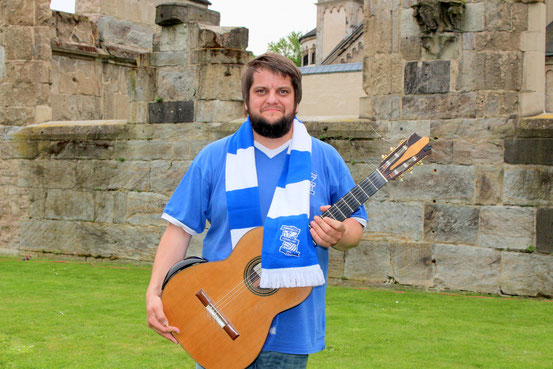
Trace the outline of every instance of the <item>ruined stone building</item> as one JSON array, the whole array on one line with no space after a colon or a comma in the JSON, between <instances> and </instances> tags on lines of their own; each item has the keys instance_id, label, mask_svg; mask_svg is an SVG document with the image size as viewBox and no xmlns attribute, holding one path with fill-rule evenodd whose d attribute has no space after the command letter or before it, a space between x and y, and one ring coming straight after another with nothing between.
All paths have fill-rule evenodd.
<instances>
[{"instance_id":1,"label":"ruined stone building","mask_svg":"<svg viewBox=\"0 0 553 369\"><path fill-rule=\"evenodd\" d=\"M365 204L370 218L361 245L344 253L331 250L330 282L395 283L433 289L446 289L533 296L553 296L553 117L543 113L551 107L551 85L553 81L546 29L553 19L553 2L541 0L367 0L363 1L318 1L318 16L325 22L348 20L334 47L324 46L325 30L316 29L315 65L303 68L338 68L337 64L321 65L327 53L342 65L339 43L361 30L357 79L341 74L304 72L305 92L299 113L312 135L337 147L358 183L378 166L382 156L412 132L432 138L433 154L402 181L392 181ZM87 259L152 260L160 237L166 225L159 214L196 153L208 143L234 132L244 117L239 83L242 67L252 56L247 50L248 29L219 27L219 13L210 9L208 0L197 0L163 4L158 0L77 0L75 15L50 10L48 0L9 0L0 3L0 254ZM196 236L190 253L197 253L201 240ZM355 9L360 19L349 18Z\"/></svg>"}]
</instances>

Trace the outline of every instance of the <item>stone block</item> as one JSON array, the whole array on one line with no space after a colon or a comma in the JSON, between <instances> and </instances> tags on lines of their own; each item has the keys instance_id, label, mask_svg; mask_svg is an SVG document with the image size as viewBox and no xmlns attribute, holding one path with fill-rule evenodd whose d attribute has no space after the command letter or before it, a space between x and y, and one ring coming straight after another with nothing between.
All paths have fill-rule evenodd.
<instances>
[{"instance_id":1,"label":"stone block","mask_svg":"<svg viewBox=\"0 0 553 369\"><path fill-rule=\"evenodd\" d=\"M553 297L553 255L547 255L531 254L508 252L501 252L501 275L500 280L501 292L505 294L531 296L542 296Z\"/></svg>"},{"instance_id":2,"label":"stone block","mask_svg":"<svg viewBox=\"0 0 553 369\"><path fill-rule=\"evenodd\" d=\"M547 13L546 4L542 1L538 2L535 2L528 4L528 31L533 32L544 32L544 26L547 26L546 21L546 15Z\"/></svg>"},{"instance_id":3,"label":"stone block","mask_svg":"<svg viewBox=\"0 0 553 369\"><path fill-rule=\"evenodd\" d=\"M535 52L544 52L546 43L546 33L542 30L537 32L523 32L521 35L521 40L520 47L521 51L528 52L532 51Z\"/></svg>"},{"instance_id":4,"label":"stone block","mask_svg":"<svg viewBox=\"0 0 553 369\"><path fill-rule=\"evenodd\" d=\"M478 52L464 51L462 60L459 65L459 71L457 83L458 90L462 91L485 90L504 90L519 91L522 85L522 58L520 52L516 51L506 52L495 51L485 52Z\"/></svg>"},{"instance_id":5,"label":"stone block","mask_svg":"<svg viewBox=\"0 0 553 369\"><path fill-rule=\"evenodd\" d=\"M92 120L102 119L101 97L97 96L71 95L62 95L54 94L51 95L52 119L56 121Z\"/></svg>"},{"instance_id":6,"label":"stone block","mask_svg":"<svg viewBox=\"0 0 553 369\"><path fill-rule=\"evenodd\" d=\"M241 118L244 116L244 105L242 101L231 101L209 100L197 100L195 106L195 122L206 123L222 123Z\"/></svg>"},{"instance_id":7,"label":"stone block","mask_svg":"<svg viewBox=\"0 0 553 369\"><path fill-rule=\"evenodd\" d=\"M201 100L229 100L242 101L241 86L242 65L218 64L200 66L197 73L198 87L197 98Z\"/></svg>"},{"instance_id":8,"label":"stone block","mask_svg":"<svg viewBox=\"0 0 553 369\"><path fill-rule=\"evenodd\" d=\"M553 138L505 138L505 149L504 154L505 162L509 164L526 164L549 165L553 165Z\"/></svg>"},{"instance_id":9,"label":"stone block","mask_svg":"<svg viewBox=\"0 0 553 369\"><path fill-rule=\"evenodd\" d=\"M114 225L103 223L47 220L43 221L27 221L23 223L22 229L21 250L26 251L43 251L84 257L115 258L146 261L152 261L160 238L161 228L157 226Z\"/></svg>"},{"instance_id":10,"label":"stone block","mask_svg":"<svg viewBox=\"0 0 553 369\"><path fill-rule=\"evenodd\" d=\"M538 115L543 113L545 104L545 93L535 92L524 92L520 93L519 106L519 112L521 117L526 117ZM538 74L540 73L538 70Z\"/></svg>"},{"instance_id":11,"label":"stone block","mask_svg":"<svg viewBox=\"0 0 553 369\"><path fill-rule=\"evenodd\" d=\"M126 47L132 47L151 51L153 48L153 28L148 25L144 25L121 19L115 18L111 16L100 16L97 22L97 25L100 39L103 44L122 45Z\"/></svg>"},{"instance_id":12,"label":"stone block","mask_svg":"<svg viewBox=\"0 0 553 369\"><path fill-rule=\"evenodd\" d=\"M506 205L542 205L546 206L550 205L553 200L553 168L544 166L538 167L533 167L513 166L507 165L504 170L503 203Z\"/></svg>"},{"instance_id":13,"label":"stone block","mask_svg":"<svg viewBox=\"0 0 553 369\"><path fill-rule=\"evenodd\" d=\"M412 36L410 37L402 37L400 40L400 52L402 56L405 60L419 60L421 57L421 50L420 37L416 36Z\"/></svg>"},{"instance_id":14,"label":"stone block","mask_svg":"<svg viewBox=\"0 0 553 369\"><path fill-rule=\"evenodd\" d=\"M428 244L408 243L401 243L396 245L393 252L392 261L393 276L398 283L402 284L429 287L433 287L434 283L434 265L432 251L432 246Z\"/></svg>"},{"instance_id":15,"label":"stone block","mask_svg":"<svg viewBox=\"0 0 553 369\"><path fill-rule=\"evenodd\" d=\"M477 110L480 115L487 118L490 117L496 117L509 116L517 114L519 105L519 93L516 91L501 91L497 92L493 91L487 91L483 92L479 92L479 94Z\"/></svg>"},{"instance_id":16,"label":"stone block","mask_svg":"<svg viewBox=\"0 0 553 369\"><path fill-rule=\"evenodd\" d=\"M500 203L502 198L503 178L503 171L501 167L483 166L477 166L475 170L475 204L496 204Z\"/></svg>"},{"instance_id":17,"label":"stone block","mask_svg":"<svg viewBox=\"0 0 553 369\"><path fill-rule=\"evenodd\" d=\"M76 183L76 163L72 161L44 160L22 161L19 170L18 187L58 189L71 189L75 187Z\"/></svg>"},{"instance_id":18,"label":"stone block","mask_svg":"<svg viewBox=\"0 0 553 369\"><path fill-rule=\"evenodd\" d=\"M462 49L465 50L474 50L475 46L474 45L474 33L470 32L466 32L468 33L463 33L461 37L462 37Z\"/></svg>"},{"instance_id":19,"label":"stone block","mask_svg":"<svg viewBox=\"0 0 553 369\"><path fill-rule=\"evenodd\" d=\"M504 1L485 1L485 8L484 12L485 16L486 28L487 30L502 31L508 31L512 29L512 25L511 10L512 3Z\"/></svg>"},{"instance_id":20,"label":"stone block","mask_svg":"<svg viewBox=\"0 0 553 369\"><path fill-rule=\"evenodd\" d=\"M534 224L535 210L531 208L508 207L496 206L485 206L480 209L479 232L480 245L487 247L501 249L526 250L529 246L534 244Z\"/></svg>"},{"instance_id":21,"label":"stone block","mask_svg":"<svg viewBox=\"0 0 553 369\"><path fill-rule=\"evenodd\" d=\"M159 38L159 50L155 50L163 52L168 51L170 52L185 51L189 49L190 35L189 37L190 30L190 26L185 24L177 24L177 25L166 27L162 27L161 32Z\"/></svg>"},{"instance_id":22,"label":"stone block","mask_svg":"<svg viewBox=\"0 0 553 369\"><path fill-rule=\"evenodd\" d=\"M479 32L484 30L484 11L485 3L467 3L465 6L465 14L462 21L461 26L461 30L464 32Z\"/></svg>"},{"instance_id":23,"label":"stone block","mask_svg":"<svg viewBox=\"0 0 553 369\"><path fill-rule=\"evenodd\" d=\"M48 63L40 61L33 61L29 60L27 61L14 61L6 63L5 67L7 76L11 76L11 80L15 82L38 83L50 83L50 71Z\"/></svg>"},{"instance_id":24,"label":"stone block","mask_svg":"<svg viewBox=\"0 0 553 369\"><path fill-rule=\"evenodd\" d=\"M5 77L6 65L6 60L5 49L4 47L0 45L0 79L2 79Z\"/></svg>"},{"instance_id":25,"label":"stone block","mask_svg":"<svg viewBox=\"0 0 553 369\"><path fill-rule=\"evenodd\" d=\"M341 251L336 250L332 248L328 249L329 256L328 275L328 279L340 279L344 277L345 253Z\"/></svg>"},{"instance_id":26,"label":"stone block","mask_svg":"<svg viewBox=\"0 0 553 369\"><path fill-rule=\"evenodd\" d=\"M33 45L32 50L33 59L38 60L48 61L49 62L52 57L51 41L50 36L50 27L46 26L40 27L33 27L34 35L34 41Z\"/></svg>"},{"instance_id":27,"label":"stone block","mask_svg":"<svg viewBox=\"0 0 553 369\"><path fill-rule=\"evenodd\" d=\"M370 118L380 120L395 120L399 118L401 110L401 97L396 95L382 95L373 97L373 112L374 116Z\"/></svg>"},{"instance_id":28,"label":"stone block","mask_svg":"<svg viewBox=\"0 0 553 369\"><path fill-rule=\"evenodd\" d=\"M220 13L201 7L187 4L171 3L161 4L156 6L156 24L163 26L169 26L177 24L192 22L214 25L219 25L220 21Z\"/></svg>"},{"instance_id":29,"label":"stone block","mask_svg":"<svg viewBox=\"0 0 553 369\"><path fill-rule=\"evenodd\" d=\"M432 119L439 115L442 119L465 118L476 118L477 94L470 92L468 93L456 93L429 95L413 95L403 96L402 101L402 106L401 119Z\"/></svg>"},{"instance_id":30,"label":"stone block","mask_svg":"<svg viewBox=\"0 0 553 369\"><path fill-rule=\"evenodd\" d=\"M173 123L194 122L194 101L172 101L170 102L155 102L149 103L149 123Z\"/></svg>"},{"instance_id":31,"label":"stone block","mask_svg":"<svg viewBox=\"0 0 553 369\"><path fill-rule=\"evenodd\" d=\"M172 157L174 142L170 142L165 140L132 140L127 143L121 152L121 154L128 160L153 160L168 159Z\"/></svg>"},{"instance_id":32,"label":"stone block","mask_svg":"<svg viewBox=\"0 0 553 369\"><path fill-rule=\"evenodd\" d=\"M119 160L85 160L79 161L76 170L76 188L96 190L117 190L121 189L146 191L149 187L149 166L140 161L126 161L124 157Z\"/></svg>"},{"instance_id":33,"label":"stone block","mask_svg":"<svg viewBox=\"0 0 553 369\"><path fill-rule=\"evenodd\" d=\"M359 245L355 248L350 249L345 252L345 257L344 276L349 279L381 283L389 281L393 274L391 267L391 261L393 246L387 242L362 240Z\"/></svg>"},{"instance_id":34,"label":"stone block","mask_svg":"<svg viewBox=\"0 0 553 369\"><path fill-rule=\"evenodd\" d=\"M454 165L439 165L433 164L420 166L415 168L412 175L405 175L402 181L395 181L388 184L390 191L390 199L396 201L412 201L417 200L421 201L444 200L464 202L468 202L472 201L474 193L474 179L475 175L473 166Z\"/></svg>"},{"instance_id":35,"label":"stone block","mask_svg":"<svg viewBox=\"0 0 553 369\"><path fill-rule=\"evenodd\" d=\"M188 65L188 52L184 51L178 51L174 52L168 51L164 51L162 52L154 52L150 54L150 65L154 67L172 66L183 65Z\"/></svg>"},{"instance_id":36,"label":"stone block","mask_svg":"<svg viewBox=\"0 0 553 369\"><path fill-rule=\"evenodd\" d=\"M44 3L44 1L25 0L23 1L19 0L5 0L2 6L5 7L5 19L6 25L27 26L35 26L35 18L34 13L35 1L37 4Z\"/></svg>"},{"instance_id":37,"label":"stone block","mask_svg":"<svg viewBox=\"0 0 553 369\"><path fill-rule=\"evenodd\" d=\"M424 224L424 236L423 240L426 242L442 242L453 243L474 244L478 244L479 214L479 209L474 207L450 205L433 204L431 205L425 205Z\"/></svg>"},{"instance_id":38,"label":"stone block","mask_svg":"<svg viewBox=\"0 0 553 369\"><path fill-rule=\"evenodd\" d=\"M115 196L113 192L109 191L93 191L94 199L94 222L105 223L114 223L115 200Z\"/></svg>"},{"instance_id":39,"label":"stone block","mask_svg":"<svg viewBox=\"0 0 553 369\"><path fill-rule=\"evenodd\" d=\"M34 123L38 124L50 121L52 120L52 110L50 106L46 105L39 105L35 107L35 114Z\"/></svg>"},{"instance_id":40,"label":"stone block","mask_svg":"<svg viewBox=\"0 0 553 369\"><path fill-rule=\"evenodd\" d=\"M92 192L76 191L67 189L63 190L52 189L47 192L45 203L45 210L44 214L47 219L60 220L73 220L90 221L94 220L94 196Z\"/></svg>"},{"instance_id":41,"label":"stone block","mask_svg":"<svg viewBox=\"0 0 553 369\"><path fill-rule=\"evenodd\" d=\"M34 108L30 107L3 107L0 110L0 124L11 126L21 126L30 124L34 123L34 119L35 117L34 112ZM3 96L0 92L0 100Z\"/></svg>"},{"instance_id":42,"label":"stone block","mask_svg":"<svg viewBox=\"0 0 553 369\"><path fill-rule=\"evenodd\" d=\"M196 75L194 67L178 66L170 66L166 67L162 67L157 69L157 86L158 96L167 101L185 101L194 99L196 92Z\"/></svg>"},{"instance_id":43,"label":"stone block","mask_svg":"<svg viewBox=\"0 0 553 369\"><path fill-rule=\"evenodd\" d=\"M156 97L157 90L156 69L147 67L140 67L130 71L129 72L126 79L127 81L127 89L130 102L138 102L153 101Z\"/></svg>"},{"instance_id":44,"label":"stone block","mask_svg":"<svg viewBox=\"0 0 553 369\"><path fill-rule=\"evenodd\" d=\"M498 31L494 32L479 32L474 34L474 49L480 51L516 51L520 50L521 44L521 34L508 31ZM544 38L542 42L546 42Z\"/></svg>"},{"instance_id":45,"label":"stone block","mask_svg":"<svg viewBox=\"0 0 553 369\"><path fill-rule=\"evenodd\" d=\"M435 287L440 288L445 288L453 290L466 290L478 292L493 293L498 294L500 291L499 287L501 267L500 269L501 260L500 253L495 250L484 248L460 245L455 245L435 244L433 247L434 257L436 265L435 280Z\"/></svg>"},{"instance_id":46,"label":"stone block","mask_svg":"<svg viewBox=\"0 0 553 369\"><path fill-rule=\"evenodd\" d=\"M431 121L430 134L435 140L457 140L462 139L473 142L495 141L499 139L502 140L506 137L511 136L515 134L515 121L511 119L495 118L482 118L478 119L465 119L435 120Z\"/></svg>"},{"instance_id":47,"label":"stone block","mask_svg":"<svg viewBox=\"0 0 553 369\"><path fill-rule=\"evenodd\" d=\"M404 76L404 90L405 94L424 94L447 93L450 89L450 61L446 60L439 61L413 62L409 62L405 65Z\"/></svg>"},{"instance_id":48,"label":"stone block","mask_svg":"<svg viewBox=\"0 0 553 369\"><path fill-rule=\"evenodd\" d=\"M172 194L180 182L191 163L191 159L187 161L174 161L158 160L152 161L151 166L150 180L151 186L151 191L155 191L157 193L168 195Z\"/></svg>"},{"instance_id":49,"label":"stone block","mask_svg":"<svg viewBox=\"0 0 553 369\"><path fill-rule=\"evenodd\" d=\"M197 64L205 65L209 64L230 64L245 65L251 58L253 53L238 49L207 49L202 49L191 50L190 58L190 64Z\"/></svg>"},{"instance_id":50,"label":"stone block","mask_svg":"<svg viewBox=\"0 0 553 369\"><path fill-rule=\"evenodd\" d=\"M160 218L164 208L170 198L165 195L155 193L137 192L128 192L127 196L126 211L126 219L128 223L139 225L159 225L161 226L166 225L166 221Z\"/></svg>"},{"instance_id":51,"label":"stone block","mask_svg":"<svg viewBox=\"0 0 553 369\"><path fill-rule=\"evenodd\" d=\"M373 201L368 201L365 206L369 219L365 231L370 233L373 236L377 235L385 237L394 237L409 241L420 241L422 238L423 216L423 204L417 204Z\"/></svg>"},{"instance_id":52,"label":"stone block","mask_svg":"<svg viewBox=\"0 0 553 369\"><path fill-rule=\"evenodd\" d=\"M415 36L416 37L420 37L420 29L418 25L414 16L414 11L411 7L407 9L401 9L401 32L400 36L403 38Z\"/></svg>"},{"instance_id":53,"label":"stone block","mask_svg":"<svg viewBox=\"0 0 553 369\"><path fill-rule=\"evenodd\" d=\"M538 252L542 253L553 254L553 208L538 208L536 216L536 248Z\"/></svg>"}]
</instances>

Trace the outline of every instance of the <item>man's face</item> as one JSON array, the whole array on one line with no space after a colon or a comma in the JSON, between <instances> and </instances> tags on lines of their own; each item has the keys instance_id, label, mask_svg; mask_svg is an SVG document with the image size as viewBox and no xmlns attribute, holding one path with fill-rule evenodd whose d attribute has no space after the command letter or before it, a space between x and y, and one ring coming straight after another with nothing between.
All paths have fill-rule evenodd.
<instances>
[{"instance_id":1,"label":"man's face","mask_svg":"<svg viewBox=\"0 0 553 369\"><path fill-rule=\"evenodd\" d=\"M250 94L249 101L246 105L246 109L250 117L257 120L262 119L271 125L279 122L284 118L292 118L297 113L298 109L294 100L294 90L292 85L290 76L284 77L271 71L264 69L260 69L254 73L253 82L250 88Z\"/></svg>"}]
</instances>

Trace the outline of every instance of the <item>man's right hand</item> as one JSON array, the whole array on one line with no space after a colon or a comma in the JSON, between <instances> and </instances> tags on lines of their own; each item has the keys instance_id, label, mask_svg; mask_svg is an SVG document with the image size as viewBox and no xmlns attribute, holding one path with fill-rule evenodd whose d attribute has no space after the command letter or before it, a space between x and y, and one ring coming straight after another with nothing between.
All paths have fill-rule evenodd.
<instances>
[{"instance_id":1,"label":"man's right hand","mask_svg":"<svg viewBox=\"0 0 553 369\"><path fill-rule=\"evenodd\" d=\"M173 332L180 333L180 330L176 327L168 325L168 321L164 313L163 306L161 298L158 294L152 293L146 293L146 305L148 325L151 328L159 334L164 337L176 344L179 343L171 333Z\"/></svg>"}]
</instances>

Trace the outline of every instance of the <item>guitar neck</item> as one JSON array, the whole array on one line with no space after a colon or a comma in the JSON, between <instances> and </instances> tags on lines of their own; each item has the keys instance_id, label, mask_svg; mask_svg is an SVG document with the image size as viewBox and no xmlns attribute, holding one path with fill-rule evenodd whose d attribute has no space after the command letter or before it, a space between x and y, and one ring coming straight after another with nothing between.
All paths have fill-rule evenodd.
<instances>
[{"instance_id":1,"label":"guitar neck","mask_svg":"<svg viewBox=\"0 0 553 369\"><path fill-rule=\"evenodd\" d=\"M376 170L368 176L321 215L323 217L329 217L339 221L343 221L349 217L353 213L381 188L387 183L387 180L382 176L378 170Z\"/></svg>"}]
</instances>

